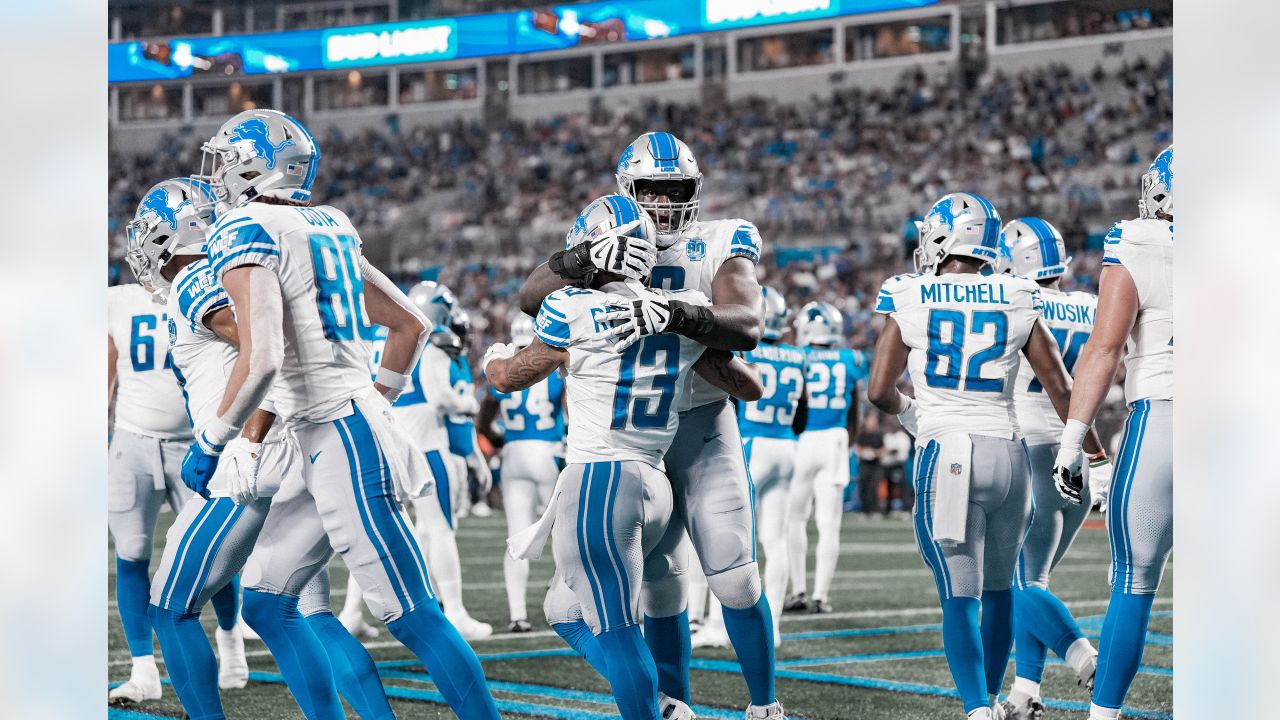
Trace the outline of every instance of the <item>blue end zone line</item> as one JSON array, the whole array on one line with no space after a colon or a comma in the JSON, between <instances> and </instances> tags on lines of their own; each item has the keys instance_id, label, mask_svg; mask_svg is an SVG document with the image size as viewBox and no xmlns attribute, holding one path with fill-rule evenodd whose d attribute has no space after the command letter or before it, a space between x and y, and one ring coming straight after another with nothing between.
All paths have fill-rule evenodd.
<instances>
[{"instance_id":1,"label":"blue end zone line","mask_svg":"<svg viewBox=\"0 0 1280 720\"><path fill-rule=\"evenodd\" d=\"M835 656L800 658L776 661L777 667L793 668L832 664L842 664L937 658L946 657L943 650L921 650L917 651L893 652ZM1173 671L1170 667L1141 665L1138 669L1140 673L1172 677ZM1065 666L1065 662L1058 657L1050 657L1045 659L1049 664Z\"/></svg>"},{"instance_id":2,"label":"blue end zone line","mask_svg":"<svg viewBox=\"0 0 1280 720\"><path fill-rule=\"evenodd\" d=\"M115 708L109 708L107 716L108 720L174 720L173 716L162 716L130 710L126 710Z\"/></svg>"}]
</instances>

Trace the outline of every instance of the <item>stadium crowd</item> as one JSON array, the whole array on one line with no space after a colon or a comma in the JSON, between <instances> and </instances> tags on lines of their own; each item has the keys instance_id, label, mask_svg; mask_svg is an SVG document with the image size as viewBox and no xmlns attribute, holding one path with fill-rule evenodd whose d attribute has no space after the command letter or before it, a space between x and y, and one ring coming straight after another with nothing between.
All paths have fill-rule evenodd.
<instances>
[{"instance_id":1,"label":"stadium crowd","mask_svg":"<svg viewBox=\"0 0 1280 720\"><path fill-rule=\"evenodd\" d=\"M1168 55L1155 65L1139 60L1111 73L1098 69L1083 75L1055 65L1013 75L992 72L965 91L950 77L930 78L919 70L907 71L889 90L851 88L795 106L757 97L709 106L651 103L631 113L607 109L533 122L510 121L491 129L474 122L354 134L331 129L320 138L325 168L316 198L345 210L360 228L371 258L404 285L433 278L452 287L473 317L472 352L505 338L520 284L531 269L556 247L577 210L593 197L616 190L613 167L620 148L647 129L672 128L694 149L704 173L703 217L742 217L757 223L767 244L760 280L783 291L793 309L812 299L833 302L843 313L851 347L871 350L877 325L869 305L884 278L909 269L918 212L942 193L962 187L989 197L1006 218L1040 215L1059 226L1076 261L1066 287L1091 288L1100 263L1101 236L1113 221L1134 214L1134 181L1149 158L1170 142L1172 62ZM132 281L121 260L124 227L146 188L127 178L166 178L199 166L198 140L168 135L151 154L110 156L109 204L110 282Z\"/></svg>"}]
</instances>

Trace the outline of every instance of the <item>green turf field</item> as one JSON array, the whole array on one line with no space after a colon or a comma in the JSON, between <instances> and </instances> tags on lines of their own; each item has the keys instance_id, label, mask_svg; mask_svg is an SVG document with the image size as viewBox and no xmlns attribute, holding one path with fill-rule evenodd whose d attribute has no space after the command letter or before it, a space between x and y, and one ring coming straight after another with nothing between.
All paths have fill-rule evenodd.
<instances>
[{"instance_id":1,"label":"green turf field","mask_svg":"<svg viewBox=\"0 0 1280 720\"><path fill-rule=\"evenodd\" d=\"M784 641L778 652L777 694L792 718L888 718L906 720L963 717L941 650L940 614L933 582L917 552L910 523L904 520L867 520L847 514L843 534L844 544L832 600L835 612L828 615L783 615ZM506 525L498 513L489 519L467 518L459 521L466 604L473 617L494 624L495 637L474 644L505 718L537 717L582 720L617 717L606 684L541 622L542 593L550 573L549 554L533 566L528 612L536 632L517 636L504 632L508 621L501 567ZM1109 592L1106 580L1110 555L1105 531L1096 521L1086 528L1054 576L1053 586L1096 641ZM1172 718L1172 563L1156 603L1142 669L1131 691L1125 718ZM402 718L452 718L422 668L383 630L382 636L369 643L397 715ZM276 666L259 641L248 641L251 681L246 689L222 692L228 718L259 720L303 717L276 673ZM747 694L730 649L695 650L692 684L696 709L704 718L741 718ZM1046 669L1043 691L1051 720L1086 717L1088 699L1069 670L1052 658ZM114 605L114 571L109 582L109 680L126 680L130 661ZM129 720L184 716L171 687L161 700L141 707L110 710L110 719ZM347 575L339 560L333 563L334 603L340 606ZM172 516L164 515L156 538L162 539ZM212 609L206 608L204 619L211 635L214 623ZM161 556L157 546L152 568ZM1004 689L1012 682L1012 665Z\"/></svg>"}]
</instances>

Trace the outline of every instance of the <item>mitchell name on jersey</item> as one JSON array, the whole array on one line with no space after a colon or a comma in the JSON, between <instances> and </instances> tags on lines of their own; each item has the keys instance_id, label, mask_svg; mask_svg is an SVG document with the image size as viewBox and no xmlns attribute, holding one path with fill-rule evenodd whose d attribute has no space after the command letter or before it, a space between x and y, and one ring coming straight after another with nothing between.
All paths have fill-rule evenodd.
<instances>
[{"instance_id":1,"label":"mitchell name on jersey","mask_svg":"<svg viewBox=\"0 0 1280 720\"><path fill-rule=\"evenodd\" d=\"M1105 236L1103 265L1121 265L1130 273L1138 293L1139 312L1127 343L1125 393L1126 400L1130 403L1140 400L1173 400L1173 223L1157 219L1135 219L1116 223Z\"/></svg>"},{"instance_id":2,"label":"mitchell name on jersey","mask_svg":"<svg viewBox=\"0 0 1280 720\"><path fill-rule=\"evenodd\" d=\"M725 261L734 257L744 257L758 265L764 245L755 225L741 218L730 219L697 221L691 224L671 247L659 251L651 277L650 286L656 289L677 290L695 290L708 298L712 297L712 283L716 274ZM690 392L682 401L678 410L683 411L726 399L727 393L699 377L693 377L690 382Z\"/></svg>"},{"instance_id":3,"label":"mitchell name on jersey","mask_svg":"<svg viewBox=\"0 0 1280 720\"><path fill-rule=\"evenodd\" d=\"M566 462L575 463L639 460L658 469L678 427L677 404L687 392L689 370L706 348L699 343L676 334L653 335L633 344L619 354L608 337L609 326L598 320L610 300L625 303L629 299L624 284L612 284L604 291L566 287L547 296L534 323L534 334L546 344L569 351L566 386L569 415ZM709 304L705 295L696 291L667 291L671 297L700 306Z\"/></svg>"},{"instance_id":4,"label":"mitchell name on jersey","mask_svg":"<svg viewBox=\"0 0 1280 720\"><path fill-rule=\"evenodd\" d=\"M894 318L909 349L908 368L919 410L917 445L952 431L1011 438L1019 431L1013 408L1014 378L1020 364L1020 353L1041 313L1040 289L1032 280L1006 275L953 274L935 275L909 274L887 279L880 290L875 311Z\"/></svg>"}]
</instances>

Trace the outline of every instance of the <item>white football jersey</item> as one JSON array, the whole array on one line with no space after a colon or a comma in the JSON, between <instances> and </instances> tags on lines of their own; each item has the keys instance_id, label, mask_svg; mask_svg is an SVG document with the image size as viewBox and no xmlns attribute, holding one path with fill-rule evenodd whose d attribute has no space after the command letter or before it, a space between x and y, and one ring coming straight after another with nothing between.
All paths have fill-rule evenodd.
<instances>
[{"instance_id":1,"label":"white football jersey","mask_svg":"<svg viewBox=\"0 0 1280 720\"><path fill-rule=\"evenodd\" d=\"M163 306L154 302L150 293L137 283L107 287L108 305L108 332L117 352L116 370L115 421L117 427L130 432L160 439L191 440L191 430L181 390L168 351L167 326L169 318Z\"/></svg>"},{"instance_id":2,"label":"white football jersey","mask_svg":"<svg viewBox=\"0 0 1280 720\"><path fill-rule=\"evenodd\" d=\"M327 422L351 414L351 400L369 388L370 344L375 336L365 308L361 262L361 239L346 215L332 206L298 207L251 202L228 213L216 224L208 244L210 262L219 284L227 271L241 265L258 265L273 271L280 279L284 310L284 362L272 394L278 413L292 421Z\"/></svg>"},{"instance_id":3,"label":"white football jersey","mask_svg":"<svg viewBox=\"0 0 1280 720\"><path fill-rule=\"evenodd\" d=\"M565 384L569 409L566 460L570 463L583 463L634 460L659 468L677 429L679 400L688 392L689 371L706 347L695 341L676 334L653 335L635 343L619 354L608 337L609 326L595 318L606 311L605 304L610 297L626 302L625 286L614 284L607 287L610 292L572 288L561 289L546 297L535 321L535 333L544 343L569 350L569 362ZM671 291L666 294L691 304L708 305L708 299L698 291Z\"/></svg>"},{"instance_id":4,"label":"white football jersey","mask_svg":"<svg viewBox=\"0 0 1280 720\"><path fill-rule=\"evenodd\" d=\"M215 279L208 259L200 259L182 268L175 277L168 301L169 350L177 377L182 386L192 424L202 426L215 419L237 354L236 349L221 339L202 322L211 311L230 305L229 297Z\"/></svg>"},{"instance_id":5,"label":"white football jersey","mask_svg":"<svg viewBox=\"0 0 1280 720\"><path fill-rule=\"evenodd\" d=\"M695 221L682 233L680 239L669 248L659 251L650 281L650 287L671 290L695 290L708 298L712 297L712 282L721 265L731 257L744 257L757 264L762 254L762 240L756 227L747 220L733 219ZM727 398L727 393L699 377L693 377L690 382L690 393L678 407L681 412Z\"/></svg>"},{"instance_id":6,"label":"white football jersey","mask_svg":"<svg viewBox=\"0 0 1280 720\"><path fill-rule=\"evenodd\" d=\"M408 375L408 382L391 408L396 421L423 452L448 449L448 438L444 420L447 415L458 410L466 402L450 383L450 357L443 349L432 342L428 342L417 364ZM386 339L386 327L376 326L376 338L371 344L371 377L376 376ZM443 332L442 328L437 327L432 334Z\"/></svg>"},{"instance_id":7,"label":"white football jersey","mask_svg":"<svg viewBox=\"0 0 1280 720\"><path fill-rule=\"evenodd\" d=\"M1116 223L1106 234L1103 265L1120 265L1126 268L1132 277L1138 293L1139 309L1134 327L1127 342L1125 391L1126 401L1132 403L1141 400L1172 400L1174 355L1173 334L1173 223L1158 219L1135 219Z\"/></svg>"},{"instance_id":8,"label":"white football jersey","mask_svg":"<svg viewBox=\"0 0 1280 720\"><path fill-rule=\"evenodd\" d=\"M1057 290L1042 287L1040 291L1043 305L1042 315L1059 348L1066 370L1072 374L1080 352L1093 330L1097 301L1096 295L1084 292L1065 293ZM1016 413L1021 432L1029 445L1058 443L1064 425L1028 362L1023 359L1017 376L1015 398Z\"/></svg>"},{"instance_id":9,"label":"white football jersey","mask_svg":"<svg viewBox=\"0 0 1280 720\"><path fill-rule=\"evenodd\" d=\"M932 275L899 275L884 282L878 297L876 311L893 317L901 329L903 341L909 347L908 368L918 406L918 445L952 431L1011 438L1017 433L1013 399L1020 354L1041 311L1040 289L1032 280L1006 275L954 274Z\"/></svg>"}]
</instances>

